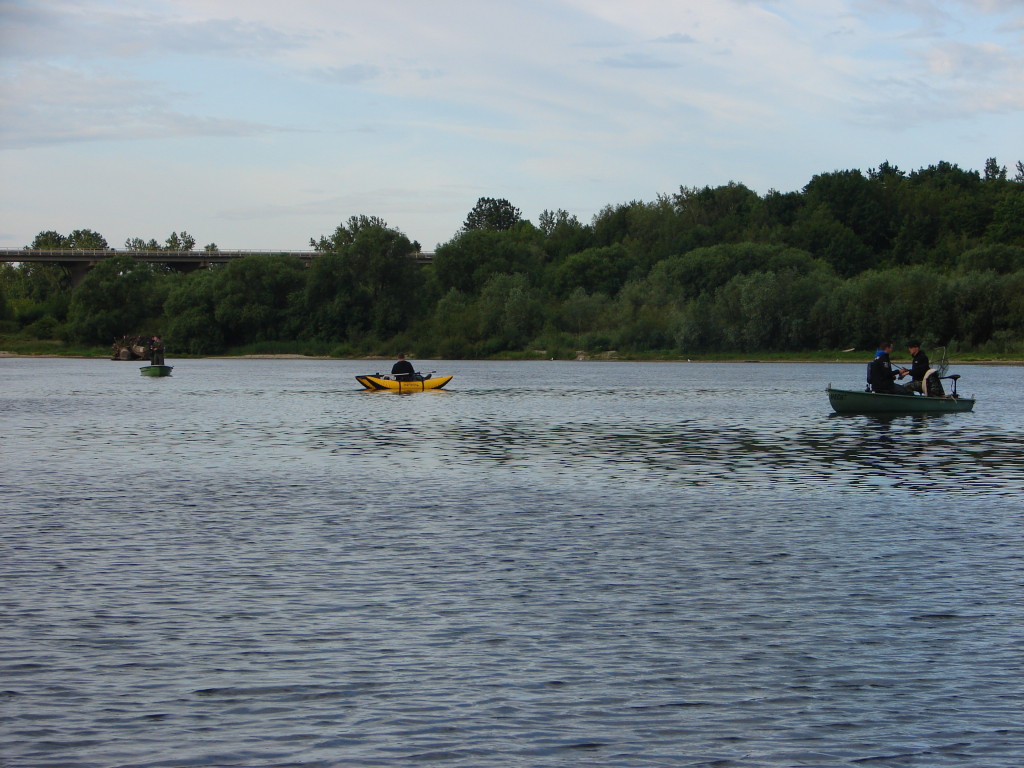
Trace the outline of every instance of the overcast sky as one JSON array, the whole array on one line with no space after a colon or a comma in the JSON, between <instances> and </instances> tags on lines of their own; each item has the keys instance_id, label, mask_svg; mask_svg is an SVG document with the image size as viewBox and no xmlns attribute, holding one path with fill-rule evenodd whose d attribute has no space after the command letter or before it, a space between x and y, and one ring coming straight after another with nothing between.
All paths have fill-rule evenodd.
<instances>
[{"instance_id":1,"label":"overcast sky","mask_svg":"<svg viewBox=\"0 0 1024 768\"><path fill-rule=\"evenodd\" d=\"M129 236L162 241L173 231L188 230L202 247L301 250L355 214L378 215L429 250L453 237L480 196L508 199L535 223L543 210L566 209L587 224L603 206L675 193L679 188L741 182L758 192L799 190L818 172L856 168L865 171L887 161L909 171L944 160L977 170L993 155L1011 170L1024 156L1024 0L239 0L0 0L0 247L24 247L42 230L94 229L119 248Z\"/></svg>"}]
</instances>

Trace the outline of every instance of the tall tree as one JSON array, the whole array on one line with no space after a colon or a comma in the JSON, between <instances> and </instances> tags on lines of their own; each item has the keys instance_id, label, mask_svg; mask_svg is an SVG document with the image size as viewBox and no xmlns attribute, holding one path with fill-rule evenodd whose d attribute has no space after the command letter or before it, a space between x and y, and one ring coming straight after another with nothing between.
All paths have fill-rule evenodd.
<instances>
[{"instance_id":1,"label":"tall tree","mask_svg":"<svg viewBox=\"0 0 1024 768\"><path fill-rule=\"evenodd\" d=\"M196 240L190 234L183 230L180 234L176 232L172 232L165 242L165 250L172 251L188 252L194 249Z\"/></svg>"},{"instance_id":2,"label":"tall tree","mask_svg":"<svg viewBox=\"0 0 1024 768\"><path fill-rule=\"evenodd\" d=\"M984 171L984 181L1006 181L1007 177L1007 168L1000 165L995 157L991 157L986 160Z\"/></svg>"},{"instance_id":3,"label":"tall tree","mask_svg":"<svg viewBox=\"0 0 1024 768\"><path fill-rule=\"evenodd\" d=\"M285 340L295 338L294 307L306 277L302 262L296 257L265 254L233 260L214 273L215 318L226 344L231 346L263 341Z\"/></svg>"},{"instance_id":4,"label":"tall tree","mask_svg":"<svg viewBox=\"0 0 1024 768\"><path fill-rule=\"evenodd\" d=\"M468 215L462 229L466 232L477 230L494 230L501 231L510 229L521 220L521 212L507 200L481 197Z\"/></svg>"},{"instance_id":5,"label":"tall tree","mask_svg":"<svg viewBox=\"0 0 1024 768\"><path fill-rule=\"evenodd\" d=\"M339 225L331 236L309 241L323 255L313 261L303 299L305 310L313 325L313 334L322 339L342 341L368 333L383 339L405 329L417 316L421 300L422 272L410 256L415 250L413 243L402 233L377 217L353 216L345 224Z\"/></svg>"},{"instance_id":6,"label":"tall tree","mask_svg":"<svg viewBox=\"0 0 1024 768\"><path fill-rule=\"evenodd\" d=\"M33 249L54 250L104 250L109 247L105 238L100 234L89 229L78 229L65 236L55 231L48 231L40 232L35 238L29 248Z\"/></svg>"},{"instance_id":7,"label":"tall tree","mask_svg":"<svg viewBox=\"0 0 1024 768\"><path fill-rule=\"evenodd\" d=\"M379 217L373 216L360 215L352 216L344 223L338 225L330 237L322 235L318 240L310 238L310 246L319 252L328 253L341 253L354 242L359 233L365 230L376 228L383 229L391 229L386 221Z\"/></svg>"},{"instance_id":8,"label":"tall tree","mask_svg":"<svg viewBox=\"0 0 1024 768\"><path fill-rule=\"evenodd\" d=\"M200 270L191 273L176 282L170 290L164 305L164 311L170 322L165 333L175 349L194 354L214 354L223 352L226 346L224 334L216 317L218 298L218 283L220 270Z\"/></svg>"},{"instance_id":9,"label":"tall tree","mask_svg":"<svg viewBox=\"0 0 1024 768\"><path fill-rule=\"evenodd\" d=\"M151 266L128 255L120 255L103 260L91 270L73 293L68 316L70 335L78 341L93 344L104 344L123 334L149 332L143 325L161 314L164 296L161 283Z\"/></svg>"},{"instance_id":10,"label":"tall tree","mask_svg":"<svg viewBox=\"0 0 1024 768\"><path fill-rule=\"evenodd\" d=\"M59 250L67 248L67 236L55 231L51 230L38 233L29 247L27 247L34 250Z\"/></svg>"}]
</instances>

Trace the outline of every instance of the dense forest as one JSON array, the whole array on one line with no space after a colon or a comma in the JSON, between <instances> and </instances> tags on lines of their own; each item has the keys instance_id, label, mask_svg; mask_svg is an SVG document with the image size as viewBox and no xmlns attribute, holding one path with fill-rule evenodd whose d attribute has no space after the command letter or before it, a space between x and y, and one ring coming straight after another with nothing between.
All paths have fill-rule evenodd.
<instances>
[{"instance_id":1,"label":"dense forest","mask_svg":"<svg viewBox=\"0 0 1024 768\"><path fill-rule=\"evenodd\" d=\"M291 351L340 356L389 355L402 349L416 356L452 359L510 355L574 356L580 351L593 355L689 357L708 353L870 349L882 338L920 338L925 345L1004 354L1024 352L1024 165L1018 162L1012 176L993 157L981 173L944 162L907 173L887 163L867 171L849 170L818 174L800 191L759 195L742 184L681 189L651 201L608 205L585 224L563 210L543 212L534 224L506 199L480 198L462 226L425 267L410 257L420 246L376 216L352 216L332 233L309 240L318 254L308 268L297 257L264 255L186 273L120 255L99 263L76 287L61 267L29 263L0 265L0 334L4 339L54 340L81 347L105 346L123 334L161 334L172 354L217 354L240 350ZM102 235L87 229L70 233L42 232L28 248L109 248ZM195 238L182 231L162 243L131 237L124 249L193 250Z\"/></svg>"}]
</instances>

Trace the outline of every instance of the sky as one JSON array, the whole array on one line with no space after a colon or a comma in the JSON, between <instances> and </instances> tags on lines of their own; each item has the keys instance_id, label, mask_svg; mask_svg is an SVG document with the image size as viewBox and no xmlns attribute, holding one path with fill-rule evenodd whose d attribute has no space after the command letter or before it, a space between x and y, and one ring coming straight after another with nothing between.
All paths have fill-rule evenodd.
<instances>
[{"instance_id":1,"label":"sky","mask_svg":"<svg viewBox=\"0 0 1024 768\"><path fill-rule=\"evenodd\" d=\"M945 161L979 171L992 156L1011 171L1024 156L1024 0L326 0L0 0L0 248L21 248L43 231L95 230L117 248L128 238L163 239L182 231L223 249L302 250L355 215L378 216L429 251L453 238L480 197L505 198L536 224L542 211L563 209L586 224L605 207L672 194L681 188L741 183L759 193L800 190L818 173L893 164L907 172Z\"/></svg>"}]
</instances>

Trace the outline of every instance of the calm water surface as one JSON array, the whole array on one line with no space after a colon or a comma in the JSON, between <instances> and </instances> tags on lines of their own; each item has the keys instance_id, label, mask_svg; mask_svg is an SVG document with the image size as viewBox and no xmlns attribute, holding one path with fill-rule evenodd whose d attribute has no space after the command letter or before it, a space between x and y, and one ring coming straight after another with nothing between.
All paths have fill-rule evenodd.
<instances>
[{"instance_id":1,"label":"calm water surface","mask_svg":"<svg viewBox=\"0 0 1024 768\"><path fill-rule=\"evenodd\" d=\"M7 766L978 766L1006 768L1024 765L1024 368L961 366L962 392L979 398L975 413L891 418L831 415L824 387L861 387L862 365L419 362L455 376L450 390L405 396L359 391L353 377L379 364L347 361L181 360L170 379L143 379L134 364L97 360L1 360L0 372L0 764Z\"/></svg>"}]
</instances>

